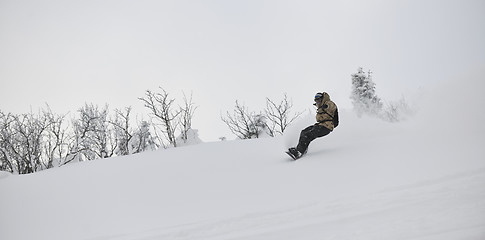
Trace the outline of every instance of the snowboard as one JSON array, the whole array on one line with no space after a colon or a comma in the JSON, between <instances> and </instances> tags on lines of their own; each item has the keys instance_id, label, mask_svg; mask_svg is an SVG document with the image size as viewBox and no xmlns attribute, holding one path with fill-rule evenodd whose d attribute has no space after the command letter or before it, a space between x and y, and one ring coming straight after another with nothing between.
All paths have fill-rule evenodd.
<instances>
[{"instance_id":1,"label":"snowboard","mask_svg":"<svg viewBox=\"0 0 485 240\"><path fill-rule=\"evenodd\" d=\"M286 152L293 160L297 160L297 159L301 158L301 156L299 157L296 156L291 153L292 152L287 151Z\"/></svg>"}]
</instances>

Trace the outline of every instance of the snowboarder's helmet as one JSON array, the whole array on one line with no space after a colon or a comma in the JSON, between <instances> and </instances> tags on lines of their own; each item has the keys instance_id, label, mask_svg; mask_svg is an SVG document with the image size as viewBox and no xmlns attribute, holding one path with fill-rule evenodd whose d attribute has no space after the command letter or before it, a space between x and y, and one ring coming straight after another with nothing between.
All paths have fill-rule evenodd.
<instances>
[{"instance_id":1,"label":"snowboarder's helmet","mask_svg":"<svg viewBox=\"0 0 485 240\"><path fill-rule=\"evenodd\" d=\"M321 100L323 97L323 93L316 93L314 100L317 101Z\"/></svg>"}]
</instances>

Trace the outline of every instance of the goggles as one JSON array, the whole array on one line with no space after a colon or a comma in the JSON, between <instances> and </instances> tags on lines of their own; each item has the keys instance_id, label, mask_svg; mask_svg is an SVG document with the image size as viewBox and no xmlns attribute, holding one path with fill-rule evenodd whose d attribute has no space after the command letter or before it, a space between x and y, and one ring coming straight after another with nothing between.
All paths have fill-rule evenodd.
<instances>
[{"instance_id":1,"label":"goggles","mask_svg":"<svg viewBox=\"0 0 485 240\"><path fill-rule=\"evenodd\" d=\"M315 96L314 100L317 101L321 100L323 98L323 94L321 93L317 93Z\"/></svg>"}]
</instances>

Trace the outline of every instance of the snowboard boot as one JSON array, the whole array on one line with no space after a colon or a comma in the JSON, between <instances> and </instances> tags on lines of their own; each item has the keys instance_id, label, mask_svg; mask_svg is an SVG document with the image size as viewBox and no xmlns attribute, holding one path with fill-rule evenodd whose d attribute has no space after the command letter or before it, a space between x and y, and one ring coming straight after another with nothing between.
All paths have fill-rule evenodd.
<instances>
[{"instance_id":1,"label":"snowboard boot","mask_svg":"<svg viewBox=\"0 0 485 240\"><path fill-rule=\"evenodd\" d=\"M296 148L292 147L293 148L289 148L288 151L290 153L294 160L295 160L301 157L303 154L300 153Z\"/></svg>"}]
</instances>

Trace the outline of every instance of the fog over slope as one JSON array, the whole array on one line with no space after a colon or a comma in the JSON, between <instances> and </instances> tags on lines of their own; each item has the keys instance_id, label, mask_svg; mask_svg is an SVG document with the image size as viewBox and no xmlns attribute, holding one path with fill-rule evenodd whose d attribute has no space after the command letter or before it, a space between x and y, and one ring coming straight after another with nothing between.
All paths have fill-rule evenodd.
<instances>
[{"instance_id":1,"label":"fog over slope","mask_svg":"<svg viewBox=\"0 0 485 240\"><path fill-rule=\"evenodd\" d=\"M357 118L352 111L341 109L341 124L333 133L312 143L307 156L297 161L291 161L283 150L296 142L300 127L312 124L313 118L305 118L295 124L283 137L209 143L73 164L28 175L15 176L5 173L0 174L0 239L98 239L148 240L163 239L332 239L418 239L422 240L465 239L481 240L485 238L485 152L483 146L485 139L485 118L482 74L476 74L459 78L431 89L426 89L419 100L417 113L404 122L391 124L371 117Z\"/></svg>"}]
</instances>

